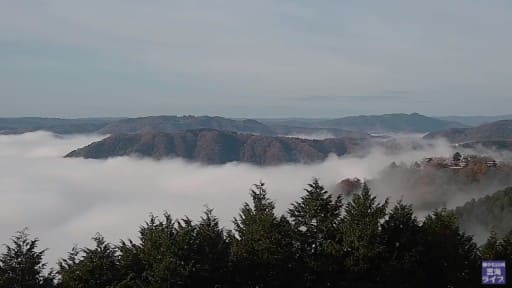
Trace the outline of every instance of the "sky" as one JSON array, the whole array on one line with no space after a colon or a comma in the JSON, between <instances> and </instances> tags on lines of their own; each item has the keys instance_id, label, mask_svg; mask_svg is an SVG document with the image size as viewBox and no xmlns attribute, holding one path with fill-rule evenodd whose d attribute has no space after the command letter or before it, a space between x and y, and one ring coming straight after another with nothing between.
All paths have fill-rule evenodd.
<instances>
[{"instance_id":1,"label":"sky","mask_svg":"<svg viewBox=\"0 0 512 288\"><path fill-rule=\"evenodd\" d=\"M350 115L401 112L417 112L429 115L488 115L509 114L512 97L512 35L512 2L507 0L357 1L306 1L270 0L252 1L92 0L86 1L64 0L0 0L0 116L54 116L63 117L172 115L217 115L231 117L335 117Z\"/></svg>"}]
</instances>

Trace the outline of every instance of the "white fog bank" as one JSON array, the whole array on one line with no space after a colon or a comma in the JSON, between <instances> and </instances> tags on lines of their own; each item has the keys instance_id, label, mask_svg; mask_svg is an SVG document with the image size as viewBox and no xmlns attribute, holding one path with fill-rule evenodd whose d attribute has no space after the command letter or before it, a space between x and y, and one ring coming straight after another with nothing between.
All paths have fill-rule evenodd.
<instances>
[{"instance_id":1,"label":"white fog bank","mask_svg":"<svg viewBox=\"0 0 512 288\"><path fill-rule=\"evenodd\" d=\"M44 132L0 137L0 243L6 243L15 231L28 226L32 235L41 238L41 247L48 248L47 259L52 267L58 257L64 257L74 244L90 245L89 239L98 231L110 241L136 237L138 228L152 212L158 215L167 210L174 218L186 215L197 219L206 205L215 209L214 214L220 218L222 224L228 227L244 201L249 201L248 189L260 180L266 182L270 197L275 200L278 211L283 212L303 194L303 188L315 177L319 177L322 184L329 188L344 177L372 178L393 161L407 163L432 155L449 155L454 152L446 143L438 142L425 150L404 152L396 155L387 155L380 150L374 150L363 158L349 157L331 157L322 163L311 165L285 165L273 167L258 167L251 165L234 163L218 166L207 166L183 161L178 159L157 161L124 157L106 160L65 159L61 157L72 150L100 139L98 135L57 136ZM398 192L393 195L378 195L382 198L390 196L395 200L403 196Z\"/></svg>"}]
</instances>

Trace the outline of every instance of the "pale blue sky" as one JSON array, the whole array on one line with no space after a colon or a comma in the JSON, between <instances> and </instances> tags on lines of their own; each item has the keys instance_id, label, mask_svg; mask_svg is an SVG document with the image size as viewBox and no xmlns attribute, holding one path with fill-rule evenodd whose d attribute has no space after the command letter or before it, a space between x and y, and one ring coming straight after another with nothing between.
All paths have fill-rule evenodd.
<instances>
[{"instance_id":1,"label":"pale blue sky","mask_svg":"<svg viewBox=\"0 0 512 288\"><path fill-rule=\"evenodd\" d=\"M332 117L357 114L401 112L417 112L431 115L510 114L512 98L512 1L486 0L444 1L266 1L213 1L60 0L48 1L0 0L0 116L59 116L63 117L155 115L164 114L206 114L236 117Z\"/></svg>"}]
</instances>

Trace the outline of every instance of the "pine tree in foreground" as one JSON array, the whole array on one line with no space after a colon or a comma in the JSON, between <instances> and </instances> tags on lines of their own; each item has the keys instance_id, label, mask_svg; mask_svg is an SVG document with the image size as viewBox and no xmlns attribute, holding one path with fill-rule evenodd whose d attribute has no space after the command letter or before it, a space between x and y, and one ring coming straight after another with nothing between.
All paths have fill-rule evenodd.
<instances>
[{"instance_id":1,"label":"pine tree in foreground","mask_svg":"<svg viewBox=\"0 0 512 288\"><path fill-rule=\"evenodd\" d=\"M333 196L316 179L305 188L305 194L287 210L289 217L276 214L274 202L270 200L263 183L256 184L250 193L252 201L243 205L231 231L221 228L211 209L207 209L198 222L186 217L176 220L166 213L161 218L152 216L140 227L137 241L126 240L117 245L106 242L100 234L94 237L95 246L91 248L74 248L59 264L57 288L129 288L248 287L252 288L275 287L358 287L362 288L385 287L462 287L480 287L480 260L507 260L507 267L512 267L512 231L502 237L492 232L486 244L479 249L471 237L460 231L455 214L448 209L435 210L421 222L415 218L412 206L399 202L388 212L388 201L379 202L366 185L361 192L344 205L341 198ZM15 234L0 256L0 288L31 288L54 287L53 272L48 273L43 258L45 250L37 250L38 240L30 238L24 230ZM512 283L510 276L506 282Z\"/></svg>"},{"instance_id":2,"label":"pine tree in foreground","mask_svg":"<svg viewBox=\"0 0 512 288\"><path fill-rule=\"evenodd\" d=\"M404 287L418 287L418 279L422 279L423 274L420 265L419 253L421 249L419 240L421 235L421 227L414 213L412 206L402 203L400 200L390 211L386 220L382 223L379 235L378 246L381 250L380 251L378 271L377 282L384 287L391 287L395 288Z\"/></svg>"},{"instance_id":3,"label":"pine tree in foreground","mask_svg":"<svg viewBox=\"0 0 512 288\"><path fill-rule=\"evenodd\" d=\"M474 242L472 237L460 231L455 214L447 209L435 210L431 215L426 217L422 226L423 231L421 240L420 265L426 276L421 283L426 287L480 287L480 259L477 246Z\"/></svg>"},{"instance_id":4,"label":"pine tree in foreground","mask_svg":"<svg viewBox=\"0 0 512 288\"><path fill-rule=\"evenodd\" d=\"M99 233L91 239L95 242L95 248L85 248L79 249L75 247L68 255L67 259L59 260L59 273L61 277L61 281L60 286L64 288L81 288L104 287L111 287L120 281L121 277L121 272L119 268L119 256L117 248L111 244L106 242Z\"/></svg>"},{"instance_id":5,"label":"pine tree in foreground","mask_svg":"<svg viewBox=\"0 0 512 288\"><path fill-rule=\"evenodd\" d=\"M45 269L47 264L43 262L43 257L47 249L37 251L39 240L36 238L31 239L27 229L23 229L15 234L11 239L11 245L5 245L5 252L0 255L0 288L40 288L53 287L54 276L52 272L45 273Z\"/></svg>"},{"instance_id":6,"label":"pine tree in foreground","mask_svg":"<svg viewBox=\"0 0 512 288\"><path fill-rule=\"evenodd\" d=\"M380 223L386 218L388 202L387 198L382 204L378 202L376 196L371 194L367 184L364 184L361 194L356 194L346 206L342 232L343 232L343 244L347 255L346 264L349 270L348 274L352 284L357 285L361 282L371 283L376 281L378 273L380 256L382 255L383 249L379 242Z\"/></svg>"},{"instance_id":7,"label":"pine tree in foreground","mask_svg":"<svg viewBox=\"0 0 512 288\"><path fill-rule=\"evenodd\" d=\"M294 246L291 236L291 226L286 218L277 216L274 211L275 207L273 202L268 198L264 183L259 182L251 191L252 204L245 203L240 212L239 217L234 220L234 232L231 236L232 240L231 263L233 277L233 287L293 287L294 283L300 284L300 275L295 274L294 264L295 260Z\"/></svg>"},{"instance_id":8,"label":"pine tree in foreground","mask_svg":"<svg viewBox=\"0 0 512 288\"><path fill-rule=\"evenodd\" d=\"M288 212L290 216L293 227L294 237L298 247L299 262L298 271L304 278L304 286L309 287L330 287L343 280L343 262L344 258L342 246L342 235L341 231L342 219L342 211L343 205L341 196L334 197L320 184L318 179L315 178L311 184L305 189L306 194L300 198L300 200L292 204Z\"/></svg>"}]
</instances>

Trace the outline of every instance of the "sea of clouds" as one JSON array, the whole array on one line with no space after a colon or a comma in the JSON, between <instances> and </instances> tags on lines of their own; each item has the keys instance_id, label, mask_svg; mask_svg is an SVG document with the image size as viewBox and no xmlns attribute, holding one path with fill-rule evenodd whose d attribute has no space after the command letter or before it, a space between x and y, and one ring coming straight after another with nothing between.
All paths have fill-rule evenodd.
<instances>
[{"instance_id":1,"label":"sea of clouds","mask_svg":"<svg viewBox=\"0 0 512 288\"><path fill-rule=\"evenodd\" d=\"M0 243L7 243L15 231L28 227L30 233L40 239L40 247L48 248L47 259L52 267L59 257L64 257L74 244L82 246L91 244L90 238L98 232L104 235L108 241L116 242L120 239L136 238L138 228L147 218L150 213L158 215L167 211L177 219L186 215L197 220L206 206L214 209L214 214L220 218L221 224L228 228L244 202L249 201L249 190L253 184L261 180L267 183L269 195L276 203L277 211L283 214L303 193L303 188L316 176L329 189L344 177L374 178L393 161L409 163L430 155L451 155L453 148L443 141L432 142L423 149L409 150L388 155L383 149L375 149L363 156L329 157L325 162L314 164L292 164L269 167L259 167L247 164L233 163L222 165L210 166L187 162L179 159L155 160L124 157L102 160L89 160L63 157L67 152L105 137L97 135L58 136L44 131L24 134L0 136ZM380 199L391 197L391 201L406 197L403 191L392 191L383 195L378 195Z\"/></svg>"}]
</instances>

